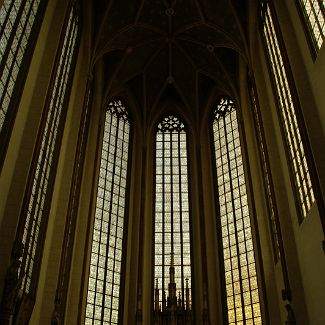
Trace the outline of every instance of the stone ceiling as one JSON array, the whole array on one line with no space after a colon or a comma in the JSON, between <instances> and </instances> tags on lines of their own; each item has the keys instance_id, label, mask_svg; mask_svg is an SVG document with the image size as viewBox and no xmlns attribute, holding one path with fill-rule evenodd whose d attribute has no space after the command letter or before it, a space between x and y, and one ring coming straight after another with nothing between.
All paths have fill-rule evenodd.
<instances>
[{"instance_id":1,"label":"stone ceiling","mask_svg":"<svg viewBox=\"0 0 325 325\"><path fill-rule=\"evenodd\" d=\"M110 94L122 87L128 87L146 114L152 110L162 101L169 99L181 101L188 110L198 111L204 104L212 87L218 87L221 92L232 94L236 93L238 61L238 55L246 56L246 0L240 0L125 0L94 0L95 24L94 28L95 40L94 62L103 58L105 69L105 91Z\"/></svg>"}]
</instances>

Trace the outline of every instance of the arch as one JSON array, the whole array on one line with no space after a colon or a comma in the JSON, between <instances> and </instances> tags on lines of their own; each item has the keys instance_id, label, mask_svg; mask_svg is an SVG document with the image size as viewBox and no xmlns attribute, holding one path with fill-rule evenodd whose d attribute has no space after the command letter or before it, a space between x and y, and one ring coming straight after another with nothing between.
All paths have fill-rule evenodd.
<instances>
[{"instance_id":1,"label":"arch","mask_svg":"<svg viewBox=\"0 0 325 325\"><path fill-rule=\"evenodd\" d=\"M191 291L191 244L189 194L187 143L187 136L184 123L174 114L170 114L164 116L157 125L155 141L155 184L154 227L154 277L156 281L155 292L155 311L160 312L170 307L180 305L182 309L190 311L192 298ZM168 289L168 304L166 298L166 293ZM176 289L179 293L177 298Z\"/></svg>"},{"instance_id":2,"label":"arch","mask_svg":"<svg viewBox=\"0 0 325 325\"><path fill-rule=\"evenodd\" d=\"M156 106L157 110L152 114L150 116L148 123L148 128L149 132L148 133L150 137L154 137L157 129L158 125L162 119L169 115L173 115L183 122L185 129L188 134L189 135L195 131L191 127L192 123L189 117L186 113L188 112L188 107L181 99L177 100L176 98L169 98L162 101Z\"/></svg>"},{"instance_id":3,"label":"arch","mask_svg":"<svg viewBox=\"0 0 325 325\"><path fill-rule=\"evenodd\" d=\"M262 320L256 267L251 226L247 187L245 179L239 128L237 120L237 114L234 102L228 97L221 97L214 109L214 119L212 124L214 144L216 178L216 192L218 196L216 200L219 207L219 213L217 223L219 231L218 235L222 246L223 263L225 278L225 290L228 319L229 324L233 324L245 320L250 320L252 324L259 324Z\"/></svg>"},{"instance_id":4,"label":"arch","mask_svg":"<svg viewBox=\"0 0 325 325\"><path fill-rule=\"evenodd\" d=\"M93 228L88 281L85 323L95 320L102 323L117 324L121 316L121 295L122 263L125 252L125 247L124 243L126 235L127 211L127 201L129 148L130 132L131 126L128 112L120 98L113 98L106 106L104 130L102 142L95 211Z\"/></svg>"}]
</instances>

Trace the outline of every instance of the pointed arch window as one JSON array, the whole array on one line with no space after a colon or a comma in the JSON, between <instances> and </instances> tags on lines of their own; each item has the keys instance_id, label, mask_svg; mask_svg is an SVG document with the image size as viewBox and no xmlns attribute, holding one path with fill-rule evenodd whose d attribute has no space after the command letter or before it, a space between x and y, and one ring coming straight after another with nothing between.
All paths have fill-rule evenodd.
<instances>
[{"instance_id":1,"label":"pointed arch window","mask_svg":"<svg viewBox=\"0 0 325 325\"><path fill-rule=\"evenodd\" d=\"M322 45L325 37L325 4L323 0L299 0L297 1L299 9L302 14L304 24L306 27L307 36L312 48L315 55L316 56Z\"/></svg>"},{"instance_id":2,"label":"pointed arch window","mask_svg":"<svg viewBox=\"0 0 325 325\"><path fill-rule=\"evenodd\" d=\"M98 180L95 218L92 237L91 255L88 285L85 324L117 324L121 322L119 314L121 278L123 247L123 241L125 229L126 202L127 190L127 175L129 155L130 125L127 111L121 100L116 99L110 102L107 107L102 145L99 176Z\"/></svg>"},{"instance_id":3,"label":"pointed arch window","mask_svg":"<svg viewBox=\"0 0 325 325\"><path fill-rule=\"evenodd\" d=\"M228 316L228 324L262 324L261 312L253 243L245 177L244 172L242 152L239 135L237 116L233 101L222 98L216 108L214 114L213 130L217 180L217 188L220 213L220 219L218 222L221 226L221 231L224 263Z\"/></svg>"},{"instance_id":4,"label":"pointed arch window","mask_svg":"<svg viewBox=\"0 0 325 325\"><path fill-rule=\"evenodd\" d=\"M20 271L23 275L22 288L23 292L32 297L35 295L38 281L38 277L50 206L61 140L64 126L67 107L78 49L79 29L79 14L75 6L71 6L69 10L61 38L60 47L57 53L56 65L52 75L51 88L47 97L47 104L44 110L42 118L41 125L38 135L37 146L34 152L33 163L28 182L28 189L25 194L21 220L19 226L18 237L24 245L24 249Z\"/></svg>"},{"instance_id":5,"label":"pointed arch window","mask_svg":"<svg viewBox=\"0 0 325 325\"><path fill-rule=\"evenodd\" d=\"M296 196L297 205L301 215L300 219L305 218L315 200L314 192L312 184L311 176L307 160L305 144L301 134L302 130L299 123L297 114L299 103L295 94L295 89L290 70L286 60L286 54L281 42L277 35L273 11L269 2L264 2L261 10L262 18L262 30L266 48L267 56L269 60L269 66L272 73L274 84L274 88L278 101L279 110L286 142L290 160L290 167L292 171L293 179L297 195Z\"/></svg>"},{"instance_id":6,"label":"pointed arch window","mask_svg":"<svg viewBox=\"0 0 325 325\"><path fill-rule=\"evenodd\" d=\"M7 138L12 121L14 117L20 90L22 86L23 82L21 81L24 76L26 71L25 67L28 62L31 53L36 39L38 29L43 16L44 11L47 1L43 0L4 0L0 10L0 66L0 139L2 139L0 143L1 151L5 149L6 145L3 141ZM4 153L0 152L1 156Z\"/></svg>"},{"instance_id":7,"label":"pointed arch window","mask_svg":"<svg viewBox=\"0 0 325 325\"><path fill-rule=\"evenodd\" d=\"M189 309L191 304L191 264L190 231L189 193L188 170L187 145L187 137L184 125L178 118L173 115L169 115L160 122L156 134L155 167L155 202L154 225L154 277L156 280L155 289L155 309L164 310L167 306L167 295L171 298L169 290L169 283L173 281L170 276L172 259L175 273L175 280L177 295L177 299L181 298L181 303L183 308Z\"/></svg>"}]
</instances>

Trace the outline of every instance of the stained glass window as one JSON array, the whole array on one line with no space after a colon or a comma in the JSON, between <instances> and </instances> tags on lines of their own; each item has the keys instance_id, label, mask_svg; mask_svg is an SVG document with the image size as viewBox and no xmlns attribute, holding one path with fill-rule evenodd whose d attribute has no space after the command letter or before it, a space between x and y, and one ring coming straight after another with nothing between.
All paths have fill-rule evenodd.
<instances>
[{"instance_id":1,"label":"stained glass window","mask_svg":"<svg viewBox=\"0 0 325 325\"><path fill-rule=\"evenodd\" d=\"M108 105L106 113L101 155L100 168L98 183L94 226L93 230L87 298L85 324L119 324L119 306L121 273L122 261L122 252L125 217L125 211L127 188L127 176L128 154L130 131L130 125L127 112L124 106L120 100L113 100Z\"/></svg>"},{"instance_id":2,"label":"stained glass window","mask_svg":"<svg viewBox=\"0 0 325 325\"><path fill-rule=\"evenodd\" d=\"M69 93L67 90L72 77L75 56L77 52L78 24L78 16L77 12L73 7L70 13L64 32L63 44L59 51L59 60L55 70L52 87L48 99L48 107L45 108L46 113L43 117L44 124L39 134L39 138L40 144L34 154L36 165L31 178L31 190L26 199L27 204L27 215L25 216L22 240L25 248L23 256L21 269L25 275L22 284L23 289L27 294L35 290L37 274L39 267L39 261L41 256L42 238L46 225L53 180L53 176L60 143L59 139L63 129L65 117L66 103Z\"/></svg>"},{"instance_id":3,"label":"stained glass window","mask_svg":"<svg viewBox=\"0 0 325 325\"><path fill-rule=\"evenodd\" d=\"M220 218L224 262L228 317L228 324L262 324L261 312L253 243L249 210L247 196L247 192L244 173L243 160L237 120L237 114L233 102L228 99L221 99L215 111L213 127L215 156L216 161L217 181L217 185L219 198Z\"/></svg>"},{"instance_id":4,"label":"stained glass window","mask_svg":"<svg viewBox=\"0 0 325 325\"><path fill-rule=\"evenodd\" d=\"M304 16L307 27L308 27L309 35L312 41L313 46L317 54L322 45L325 35L325 4L324 0L298 0L299 5Z\"/></svg>"},{"instance_id":5,"label":"stained glass window","mask_svg":"<svg viewBox=\"0 0 325 325\"><path fill-rule=\"evenodd\" d=\"M315 199L305 152L297 119L296 112L292 92L289 86L289 82L285 64L283 58L282 49L279 44L274 24L270 7L268 3L264 3L265 7L262 7L263 23L263 35L265 40L268 57L274 80L276 93L278 100L281 118L285 132L286 141L291 161L291 167L293 171L295 185L302 217L306 217Z\"/></svg>"},{"instance_id":6,"label":"stained glass window","mask_svg":"<svg viewBox=\"0 0 325 325\"><path fill-rule=\"evenodd\" d=\"M189 184L188 179L187 140L184 124L177 117L170 115L163 119L159 125L156 135L155 166L155 197L154 228L154 269L155 287L159 289L159 305L162 310L166 309L168 290L168 286L170 282L170 273L171 259L173 258L175 273L175 280L177 293L177 297L180 297L183 308L191 305L191 296L190 292L191 280L190 224L189 197L188 188ZM186 292L188 282L189 296L186 300Z\"/></svg>"},{"instance_id":7,"label":"stained glass window","mask_svg":"<svg viewBox=\"0 0 325 325\"><path fill-rule=\"evenodd\" d=\"M29 41L32 35L33 26L41 12L40 5L46 2L39 0L4 0L0 10L0 80L0 132L4 126L10 103L13 98L14 90L18 75L20 71L26 51L30 43Z\"/></svg>"}]
</instances>

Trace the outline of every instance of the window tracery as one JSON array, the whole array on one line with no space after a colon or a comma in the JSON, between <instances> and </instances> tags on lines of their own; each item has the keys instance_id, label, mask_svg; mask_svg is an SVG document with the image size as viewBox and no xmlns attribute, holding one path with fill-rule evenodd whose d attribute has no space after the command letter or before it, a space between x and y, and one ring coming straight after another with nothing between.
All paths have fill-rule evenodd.
<instances>
[{"instance_id":1,"label":"window tracery","mask_svg":"<svg viewBox=\"0 0 325 325\"><path fill-rule=\"evenodd\" d=\"M108 105L106 112L100 164L100 169L98 183L94 226L93 230L91 252L87 297L85 324L118 324L119 320L119 307L123 240L124 236L126 207L128 154L130 133L130 124L127 111L121 100L113 100Z\"/></svg>"},{"instance_id":2,"label":"window tracery","mask_svg":"<svg viewBox=\"0 0 325 325\"><path fill-rule=\"evenodd\" d=\"M214 138L214 146L217 176L217 186L219 199L221 234L222 240L228 315L228 320L229 324L236 324L240 323L251 324L262 324L258 285L249 209L240 140L237 118L237 114L232 100L223 98L221 99L214 112L213 132Z\"/></svg>"},{"instance_id":3,"label":"window tracery","mask_svg":"<svg viewBox=\"0 0 325 325\"><path fill-rule=\"evenodd\" d=\"M155 204L154 227L154 251L155 257L154 261L155 295L155 299L156 309L163 311L167 309L171 303L170 299L175 299L175 292L171 293L169 289L169 283L175 283L175 289L179 302L184 310L191 308L191 259L190 236L190 218L188 185L187 138L184 124L178 118L173 115L169 115L162 120L158 126L156 135L155 164ZM171 272L175 275L171 278Z\"/></svg>"}]
</instances>

